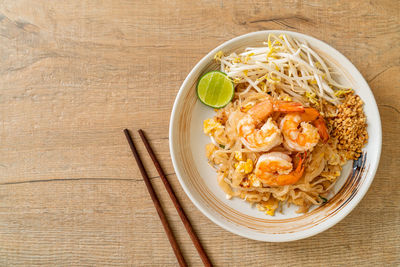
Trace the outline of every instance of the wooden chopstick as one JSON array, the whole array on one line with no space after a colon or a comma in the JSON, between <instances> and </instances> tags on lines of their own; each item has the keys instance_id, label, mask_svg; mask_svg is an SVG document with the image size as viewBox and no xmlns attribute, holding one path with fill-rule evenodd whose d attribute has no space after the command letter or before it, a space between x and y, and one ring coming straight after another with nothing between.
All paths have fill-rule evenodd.
<instances>
[{"instance_id":1,"label":"wooden chopstick","mask_svg":"<svg viewBox=\"0 0 400 267\"><path fill-rule=\"evenodd\" d=\"M212 266L211 262L204 250L188 219L168 180L157 159L149 143L144 134L143 130L139 129L138 131L141 138L155 166L161 178L170 197L184 225L202 260L205 266Z\"/></svg>"},{"instance_id":2,"label":"wooden chopstick","mask_svg":"<svg viewBox=\"0 0 400 267\"><path fill-rule=\"evenodd\" d=\"M131 136L128 129L124 129L124 132L130 147L134 156L147 188L161 221L170 243L172 247L176 257L181 267L186 267L187 265L184 259L176 240L170 228L167 220L163 210L152 185L138 153L134 144Z\"/></svg>"}]
</instances>

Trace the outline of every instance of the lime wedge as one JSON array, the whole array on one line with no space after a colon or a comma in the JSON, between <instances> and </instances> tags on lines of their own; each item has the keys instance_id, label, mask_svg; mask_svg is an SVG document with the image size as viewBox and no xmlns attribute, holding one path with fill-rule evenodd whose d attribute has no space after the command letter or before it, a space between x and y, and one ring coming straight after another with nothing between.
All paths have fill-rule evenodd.
<instances>
[{"instance_id":1,"label":"lime wedge","mask_svg":"<svg viewBox=\"0 0 400 267\"><path fill-rule=\"evenodd\" d=\"M234 84L225 73L218 71L212 71L203 75L199 80L197 86L197 95L201 102L208 106L215 108L221 108L227 105L232 99L234 95Z\"/></svg>"}]
</instances>

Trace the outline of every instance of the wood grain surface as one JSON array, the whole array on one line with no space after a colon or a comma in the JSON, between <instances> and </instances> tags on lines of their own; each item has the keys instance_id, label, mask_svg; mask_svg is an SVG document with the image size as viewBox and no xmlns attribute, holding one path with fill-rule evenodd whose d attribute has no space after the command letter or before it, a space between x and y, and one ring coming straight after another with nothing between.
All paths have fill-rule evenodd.
<instances>
[{"instance_id":1,"label":"wood grain surface","mask_svg":"<svg viewBox=\"0 0 400 267\"><path fill-rule=\"evenodd\" d=\"M152 1L104 0L56 1L0 0L0 266L177 266L176 260L122 132L124 128L145 130L182 204L213 263L219 266L400 266L400 261L400 50L400 1L362 1L358 0L336 1L248 1ZM215 225L197 210L180 187L173 170L168 147L168 124L174 99L182 82L192 67L209 51L226 40L245 33L267 29L291 30L309 34L330 44L350 59L370 84L379 106L383 125L383 145L381 161L376 177L367 195L349 216L332 228L314 237L289 243L265 243L248 240L230 233ZM153 183L188 263L192 266L202 266L201 261L137 135L134 135Z\"/></svg>"}]
</instances>

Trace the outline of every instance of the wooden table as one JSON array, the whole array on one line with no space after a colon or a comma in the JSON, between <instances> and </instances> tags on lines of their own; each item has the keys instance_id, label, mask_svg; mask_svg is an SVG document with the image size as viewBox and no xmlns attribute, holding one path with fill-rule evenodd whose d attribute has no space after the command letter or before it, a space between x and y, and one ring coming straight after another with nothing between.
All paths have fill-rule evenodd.
<instances>
[{"instance_id":1,"label":"wooden table","mask_svg":"<svg viewBox=\"0 0 400 267\"><path fill-rule=\"evenodd\" d=\"M176 260L122 132L123 128L143 129L147 132L175 190L214 264L218 266L289 266L302 265L313 266L400 265L400 259L400 75L400 1L246 1L130 1L126 0L100 1L30 1L2 0L0 6L0 266L32 266L36 265L63 266L125 265L144 266L177 266ZM314 36L332 45L349 58L362 73L372 88L380 109L383 126L383 148L379 170L367 195L349 216L328 231L304 240L287 243L263 243L245 239L227 232L214 224L195 208L178 183L170 159L168 144L168 130L170 114L174 99L182 82L195 63L209 51L226 40L245 33L266 29L294 30ZM188 264L201 267L201 262L170 201L147 154L145 162ZM145 155L143 147L135 136L141 153Z\"/></svg>"}]
</instances>

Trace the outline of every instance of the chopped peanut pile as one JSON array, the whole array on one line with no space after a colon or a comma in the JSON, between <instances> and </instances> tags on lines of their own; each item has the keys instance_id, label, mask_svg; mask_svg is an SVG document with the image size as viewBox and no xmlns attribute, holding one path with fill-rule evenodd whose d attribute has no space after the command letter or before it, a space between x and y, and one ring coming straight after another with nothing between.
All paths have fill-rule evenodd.
<instances>
[{"instance_id":1,"label":"chopped peanut pile","mask_svg":"<svg viewBox=\"0 0 400 267\"><path fill-rule=\"evenodd\" d=\"M338 140L338 149L343 151L347 159L357 159L361 155L361 151L367 142L368 138L366 118L363 109L363 102L358 95L349 94L338 108L338 114L328 120L332 128L331 136Z\"/></svg>"}]
</instances>

